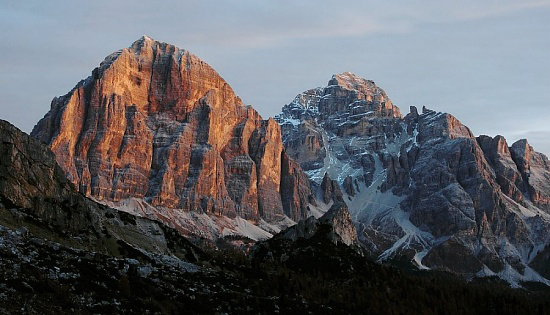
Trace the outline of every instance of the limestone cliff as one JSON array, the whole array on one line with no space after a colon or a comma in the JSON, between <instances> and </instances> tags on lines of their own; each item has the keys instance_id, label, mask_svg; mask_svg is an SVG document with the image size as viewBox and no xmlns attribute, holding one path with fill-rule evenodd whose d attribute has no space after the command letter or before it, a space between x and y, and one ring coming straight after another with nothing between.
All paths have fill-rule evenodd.
<instances>
[{"instance_id":1,"label":"limestone cliff","mask_svg":"<svg viewBox=\"0 0 550 315\"><path fill-rule=\"evenodd\" d=\"M66 95L54 98L51 109L35 127L31 135L48 144L71 181L86 195L103 202L122 202L131 198L142 200L153 206L185 211L244 218L255 221L263 220L272 221L287 216L296 221L307 216L308 196L312 194L308 181L301 179L302 173L298 164L289 162L282 144L280 127L273 119L265 120L252 108L243 104L230 87L213 68L188 51L143 36L128 48L112 53L93 71L91 76L77 84L75 88ZM173 221L169 214L161 213L160 218L165 221Z\"/></svg>"},{"instance_id":2,"label":"limestone cliff","mask_svg":"<svg viewBox=\"0 0 550 315\"><path fill-rule=\"evenodd\" d=\"M521 281L532 280L550 283L531 268L544 274L540 261L544 261L544 247L549 245L550 211L550 164L544 155L536 152L524 139L509 146L503 137L474 136L470 130L452 115L438 112L423 107L420 114L414 105L404 118L382 89L373 82L346 72L332 77L327 86L305 91L284 107L281 114L276 117L281 126L285 148L291 157L300 163L312 181L328 192L334 184L326 182L327 176L333 178L343 189L341 193L357 226L360 241L381 260L408 260L417 267L448 270L467 274L497 275L517 285Z\"/></svg>"}]
</instances>

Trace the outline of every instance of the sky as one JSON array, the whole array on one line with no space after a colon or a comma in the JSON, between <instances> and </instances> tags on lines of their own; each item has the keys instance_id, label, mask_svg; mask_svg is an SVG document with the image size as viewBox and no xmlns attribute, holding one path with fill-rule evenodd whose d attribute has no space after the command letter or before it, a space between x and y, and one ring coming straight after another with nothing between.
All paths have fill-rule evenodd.
<instances>
[{"instance_id":1,"label":"sky","mask_svg":"<svg viewBox=\"0 0 550 315\"><path fill-rule=\"evenodd\" d=\"M144 34L190 51L214 67L244 101L257 109L264 118L275 115L301 91L325 85L333 74L349 71L376 82L405 114L411 104L453 114L476 134L503 135L510 145L518 139L527 138L534 149L550 156L550 0L378 1L272 0L130 1L102 0L86 1L0 0L0 116L28 133L49 108L53 97L65 94L84 78L110 53L128 46Z\"/></svg>"}]
</instances>

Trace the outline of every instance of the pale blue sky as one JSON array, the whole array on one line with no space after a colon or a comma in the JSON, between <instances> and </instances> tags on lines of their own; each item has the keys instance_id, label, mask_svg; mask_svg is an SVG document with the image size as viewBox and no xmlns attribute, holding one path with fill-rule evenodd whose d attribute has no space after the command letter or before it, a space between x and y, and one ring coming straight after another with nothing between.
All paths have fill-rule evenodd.
<instances>
[{"instance_id":1,"label":"pale blue sky","mask_svg":"<svg viewBox=\"0 0 550 315\"><path fill-rule=\"evenodd\" d=\"M245 103L253 105L265 118L276 114L302 90L326 84L332 74L349 71L376 82L406 114L409 105L426 106L435 110L449 112L471 128L475 134L504 135L510 143L526 136L537 150L550 155L550 1L472 1L286 1L247 0L217 1L68 1L0 0L0 27L2 34L0 45L0 118L8 120L27 132L48 111L52 97L67 93L78 81L85 78L111 52L127 46L144 34L189 50L213 66L228 82Z\"/></svg>"}]
</instances>

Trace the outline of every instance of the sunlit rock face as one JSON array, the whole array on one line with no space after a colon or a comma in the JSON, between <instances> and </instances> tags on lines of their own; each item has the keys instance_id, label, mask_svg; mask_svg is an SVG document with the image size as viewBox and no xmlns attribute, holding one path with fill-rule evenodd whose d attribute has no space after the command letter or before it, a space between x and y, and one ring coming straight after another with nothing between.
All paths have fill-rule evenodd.
<instances>
[{"instance_id":1,"label":"sunlit rock face","mask_svg":"<svg viewBox=\"0 0 550 315\"><path fill-rule=\"evenodd\" d=\"M4 120L0 120L0 219L2 231L14 230L26 240L32 240L42 251L50 244L55 244L53 255L63 255L59 247L67 246L72 253L85 253L88 258L96 254L118 257L123 253L151 259L162 265L162 258L168 258L176 263L182 259L194 261L201 255L201 251L192 245L175 231L156 221L130 215L94 202L77 191L75 186L68 181L63 170L57 163L54 155L45 144L31 137ZM21 251L33 256L22 261L32 261L34 265L42 265L44 259L51 263L51 256L21 250L11 243L9 258L20 258ZM18 268L11 276L20 279ZM3 250L7 248L3 242ZM128 253L127 248L133 249Z\"/></svg>"},{"instance_id":2,"label":"sunlit rock face","mask_svg":"<svg viewBox=\"0 0 550 315\"><path fill-rule=\"evenodd\" d=\"M246 106L214 69L194 55L185 50L144 36L126 48L111 54L93 71L91 76L80 82L66 95L54 98L51 109L35 127L31 135L46 142L54 153L59 164L82 193L104 202L121 202L130 198L136 198L154 207L248 219L255 222L259 220L274 221L287 216L294 220L306 218L308 203L313 202L309 182L298 165L289 159L283 148L280 127L273 119L265 120L250 106ZM157 211L155 215L166 221L175 221L174 215Z\"/></svg>"},{"instance_id":3,"label":"sunlit rock face","mask_svg":"<svg viewBox=\"0 0 550 315\"><path fill-rule=\"evenodd\" d=\"M468 128L450 114L436 112L423 107L421 113L413 106L404 118L385 92L372 81L366 80L349 73L332 76L327 86L308 90L298 95L276 118L281 126L286 153L299 162L314 184L326 189L330 187L323 183L327 176L335 180L342 188L343 198L357 227L360 241L381 260L406 259L420 268L441 269L482 276L496 274L516 284L525 280L548 282L530 267L538 269L543 250L550 240L550 215L548 199L550 188L550 170L548 160L544 155L537 153L523 139L509 147L503 137L474 136Z\"/></svg>"}]
</instances>

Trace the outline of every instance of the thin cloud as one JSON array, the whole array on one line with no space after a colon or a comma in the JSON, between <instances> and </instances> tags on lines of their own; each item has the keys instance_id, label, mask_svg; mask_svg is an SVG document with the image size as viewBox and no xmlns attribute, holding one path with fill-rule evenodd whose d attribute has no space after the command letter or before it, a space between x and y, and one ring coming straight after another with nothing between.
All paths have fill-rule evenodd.
<instances>
[{"instance_id":1,"label":"thin cloud","mask_svg":"<svg viewBox=\"0 0 550 315\"><path fill-rule=\"evenodd\" d=\"M159 10L157 3L126 1L94 1L83 6L57 3L29 2L23 5L9 0L3 9L10 11L10 15L25 14L58 22L66 29L84 28L94 32L124 29L129 32L138 25L145 33L166 28L170 26L177 29L180 25L187 25L180 31L187 42L204 45L243 49L264 48L287 44L292 41L304 39L312 39L356 37L378 34L388 34L412 32L422 25L434 23L450 23L467 19L477 19L508 14L523 10L550 5L549 0L513 1L465 1L448 3L439 1L425 1L420 4L409 2L348 1L344 4L337 5L332 1L282 1L272 2L252 0L229 1L223 0L214 2L188 1L184 3L176 1L167 4L168 10ZM66 14L68 10L79 14Z\"/></svg>"},{"instance_id":2,"label":"thin cloud","mask_svg":"<svg viewBox=\"0 0 550 315\"><path fill-rule=\"evenodd\" d=\"M265 48L283 45L295 40L310 39L357 37L379 34L389 34L413 32L423 25L430 24L441 24L494 17L517 13L518 11L550 6L550 1L533 0L520 2L514 1L492 1L488 2L470 1L462 1L458 3L444 3L440 1L430 1L419 5L415 3L387 3L382 4L371 1L348 1L345 5L335 6L333 2L319 1L311 6L312 2L302 1L289 2L283 1L281 5L272 5L256 1L238 1L233 8L234 12L246 11L251 13L245 20L241 19L241 15L231 15L229 8L223 7L227 2L222 1L222 7L211 13L211 22L187 38L192 41L213 46L232 47L242 49Z\"/></svg>"},{"instance_id":3,"label":"thin cloud","mask_svg":"<svg viewBox=\"0 0 550 315\"><path fill-rule=\"evenodd\" d=\"M457 20L468 20L486 18L506 15L517 12L521 10L525 10L544 7L550 7L550 1L542 0L538 1L513 1L478 4L476 3L462 6L457 9L454 14Z\"/></svg>"}]
</instances>

